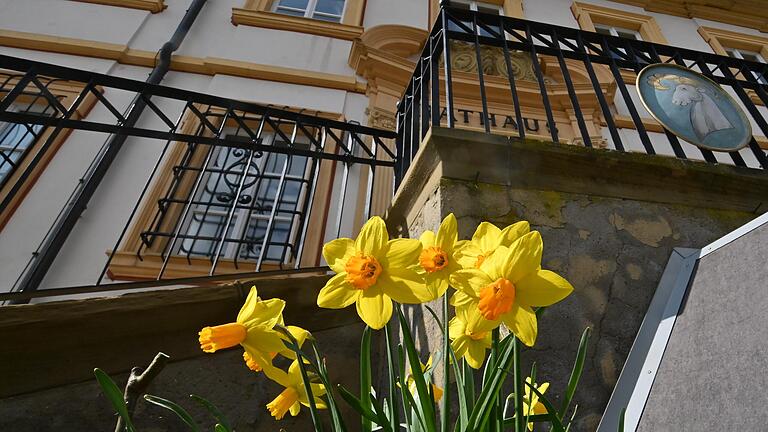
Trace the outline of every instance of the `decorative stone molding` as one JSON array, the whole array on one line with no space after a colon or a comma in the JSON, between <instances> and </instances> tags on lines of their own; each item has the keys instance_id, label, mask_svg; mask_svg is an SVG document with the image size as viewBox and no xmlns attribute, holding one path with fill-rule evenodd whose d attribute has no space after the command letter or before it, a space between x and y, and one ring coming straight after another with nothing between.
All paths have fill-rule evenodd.
<instances>
[{"instance_id":1,"label":"decorative stone molding","mask_svg":"<svg viewBox=\"0 0 768 432\"><path fill-rule=\"evenodd\" d=\"M474 44L465 42L453 41L451 47L451 63L452 69L460 72L477 73L477 58ZM481 46L480 53L484 75L507 77L508 75L505 58L502 50L496 47L485 46ZM521 80L536 81L533 65L533 61L531 57L528 53L517 51L510 51L510 61L514 79Z\"/></svg>"},{"instance_id":2,"label":"decorative stone molding","mask_svg":"<svg viewBox=\"0 0 768 432\"><path fill-rule=\"evenodd\" d=\"M75 0L82 2L121 7L144 10L156 13L162 12L167 6L164 2L164 0Z\"/></svg>"},{"instance_id":3,"label":"decorative stone molding","mask_svg":"<svg viewBox=\"0 0 768 432\"><path fill-rule=\"evenodd\" d=\"M396 126L395 113L378 107L374 107L372 108L366 108L365 113L368 117L368 126L373 127L390 130L395 130Z\"/></svg>"}]
</instances>

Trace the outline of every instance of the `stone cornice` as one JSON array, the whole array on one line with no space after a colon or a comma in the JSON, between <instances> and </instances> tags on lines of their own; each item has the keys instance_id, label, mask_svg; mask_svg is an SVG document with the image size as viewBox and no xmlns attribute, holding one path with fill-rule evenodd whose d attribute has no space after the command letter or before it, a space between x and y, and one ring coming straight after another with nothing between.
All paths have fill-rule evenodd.
<instances>
[{"instance_id":1,"label":"stone cornice","mask_svg":"<svg viewBox=\"0 0 768 432\"><path fill-rule=\"evenodd\" d=\"M700 18L759 30L763 32L768 32L768 10L763 0L748 0L715 2L714 6L712 1L704 0L611 0L615 2L641 7L648 11L690 18Z\"/></svg>"}]
</instances>

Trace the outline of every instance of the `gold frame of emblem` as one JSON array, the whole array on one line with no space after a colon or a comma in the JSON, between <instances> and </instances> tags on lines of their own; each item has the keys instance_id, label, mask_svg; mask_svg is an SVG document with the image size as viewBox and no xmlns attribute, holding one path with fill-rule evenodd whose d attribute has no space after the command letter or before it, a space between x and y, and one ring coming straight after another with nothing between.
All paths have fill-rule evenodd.
<instances>
[{"instance_id":1,"label":"gold frame of emblem","mask_svg":"<svg viewBox=\"0 0 768 432\"><path fill-rule=\"evenodd\" d=\"M754 138L751 123L741 107L734 98L717 83L713 80L689 68L677 64L659 63L654 63L646 66L637 74L635 84L639 98L645 109L658 122L668 131L686 142L698 147L712 151L726 153L737 152L748 146ZM708 146L702 143L691 142L688 138L684 137L671 128L663 121L657 115L647 104L640 89L641 76L643 78L647 75L647 70L658 66L663 66L671 68L678 69L688 72L697 76L706 82L708 82L718 89L721 94L733 105L746 126L748 134L748 138L734 149L726 150Z\"/></svg>"}]
</instances>

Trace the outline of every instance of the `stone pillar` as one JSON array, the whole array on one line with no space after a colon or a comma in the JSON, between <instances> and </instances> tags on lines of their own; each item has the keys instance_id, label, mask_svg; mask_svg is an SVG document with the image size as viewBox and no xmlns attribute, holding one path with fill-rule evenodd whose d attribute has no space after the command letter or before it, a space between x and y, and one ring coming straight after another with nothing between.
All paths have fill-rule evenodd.
<instances>
[{"instance_id":1,"label":"stone pillar","mask_svg":"<svg viewBox=\"0 0 768 432\"><path fill-rule=\"evenodd\" d=\"M575 291L569 298L545 311L539 322L539 334L535 347L524 352L524 372L535 359L540 382L551 381L550 395L563 395L583 329L593 328L586 365L575 401L579 406L574 431L595 430L673 247L701 247L768 210L768 179L762 171L655 156L515 139L463 130L433 128L413 163L386 217L392 233L416 238L426 229L436 230L442 218L452 211L458 219L460 238L470 238L476 225L485 219L501 227L524 219L541 232L544 242L543 267L560 273L574 285ZM421 334L422 350L439 351L440 336L429 313L411 310L410 314Z\"/></svg>"}]
</instances>

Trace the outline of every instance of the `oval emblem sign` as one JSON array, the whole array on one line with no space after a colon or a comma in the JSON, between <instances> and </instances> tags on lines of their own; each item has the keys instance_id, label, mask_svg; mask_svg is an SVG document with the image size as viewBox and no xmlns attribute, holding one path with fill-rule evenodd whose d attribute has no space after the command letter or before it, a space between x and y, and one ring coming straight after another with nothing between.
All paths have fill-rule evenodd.
<instances>
[{"instance_id":1,"label":"oval emblem sign","mask_svg":"<svg viewBox=\"0 0 768 432\"><path fill-rule=\"evenodd\" d=\"M752 135L751 125L737 102L716 83L696 72L678 65L664 64L653 64L644 68L637 76L636 84L642 103L655 119L671 132L690 143L703 148L715 151L733 152L745 147L750 142Z\"/></svg>"}]
</instances>

